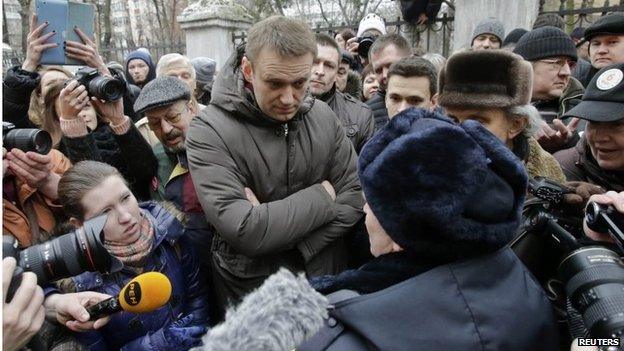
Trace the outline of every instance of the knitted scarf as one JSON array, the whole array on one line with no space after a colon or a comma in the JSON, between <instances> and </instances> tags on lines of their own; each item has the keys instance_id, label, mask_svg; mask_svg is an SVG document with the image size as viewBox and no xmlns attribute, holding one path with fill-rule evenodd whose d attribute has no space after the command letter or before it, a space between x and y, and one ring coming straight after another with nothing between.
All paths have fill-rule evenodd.
<instances>
[{"instance_id":1,"label":"knitted scarf","mask_svg":"<svg viewBox=\"0 0 624 351\"><path fill-rule=\"evenodd\" d=\"M132 267L141 267L143 264L145 259L151 251L154 239L154 229L149 220L142 212L141 214L140 233L135 241L131 243L120 243L104 239L104 246L111 254L119 259L124 265Z\"/></svg>"}]
</instances>

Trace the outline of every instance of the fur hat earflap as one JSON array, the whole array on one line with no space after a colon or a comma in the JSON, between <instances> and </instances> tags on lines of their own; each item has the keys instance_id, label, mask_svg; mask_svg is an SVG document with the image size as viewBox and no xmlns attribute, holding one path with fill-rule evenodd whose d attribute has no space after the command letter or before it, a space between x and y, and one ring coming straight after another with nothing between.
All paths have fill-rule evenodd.
<instances>
[{"instance_id":1,"label":"fur hat earflap","mask_svg":"<svg viewBox=\"0 0 624 351\"><path fill-rule=\"evenodd\" d=\"M359 157L359 176L368 205L390 237L406 251L423 255L434 255L450 260L472 257L500 249L512 239L520 223L522 206L527 186L527 176L523 164L501 141L478 122L470 120L458 125L442 115L423 109L412 108L402 112L391 120L366 144Z\"/></svg>"},{"instance_id":2,"label":"fur hat earflap","mask_svg":"<svg viewBox=\"0 0 624 351\"><path fill-rule=\"evenodd\" d=\"M439 85L439 104L444 107L473 108L487 108L492 107L505 108L529 104L532 90L532 68L531 64L518 55L502 50L480 50L460 52L450 57L444 69L440 72Z\"/></svg>"}]
</instances>

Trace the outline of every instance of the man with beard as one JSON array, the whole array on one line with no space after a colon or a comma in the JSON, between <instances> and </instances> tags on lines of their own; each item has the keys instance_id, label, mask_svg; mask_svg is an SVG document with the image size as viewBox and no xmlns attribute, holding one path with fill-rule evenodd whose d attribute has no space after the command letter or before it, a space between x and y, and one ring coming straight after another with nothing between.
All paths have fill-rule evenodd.
<instances>
[{"instance_id":1,"label":"man with beard","mask_svg":"<svg viewBox=\"0 0 624 351\"><path fill-rule=\"evenodd\" d=\"M358 154L364 143L374 134L374 122L371 109L365 104L351 96L340 92L336 87L336 79L341 59L340 48L334 39L324 34L317 34L316 39L318 52L313 62L310 90L313 96L329 105L336 114L353 146Z\"/></svg>"},{"instance_id":2,"label":"man with beard","mask_svg":"<svg viewBox=\"0 0 624 351\"><path fill-rule=\"evenodd\" d=\"M363 200L356 170L356 154L337 117L327 104L312 97L308 92L313 60L317 53L317 45L312 30L303 21L274 16L254 24L248 31L246 46L238 49L224 65L214 84L211 103L191 123L186 144L190 169L196 189L207 219L216 228L212 250L214 288L221 307L238 300L247 293L261 285L266 278L282 267L295 271L304 271L310 276L332 274L345 269L348 258L344 238L362 216Z\"/></svg>"},{"instance_id":3,"label":"man with beard","mask_svg":"<svg viewBox=\"0 0 624 351\"><path fill-rule=\"evenodd\" d=\"M185 142L191 120L198 113L196 104L191 99L192 93L188 84L175 77L163 76L155 79L147 84L142 90L134 105L136 111L145 115L149 127L160 142L152 147L158 161L158 171L151 183L152 198L163 202L165 208L174 214L185 226L185 234L193 243L200 258L200 267L204 275L209 279L210 265L210 247L212 240L212 231L204 215L188 169Z\"/></svg>"}]
</instances>

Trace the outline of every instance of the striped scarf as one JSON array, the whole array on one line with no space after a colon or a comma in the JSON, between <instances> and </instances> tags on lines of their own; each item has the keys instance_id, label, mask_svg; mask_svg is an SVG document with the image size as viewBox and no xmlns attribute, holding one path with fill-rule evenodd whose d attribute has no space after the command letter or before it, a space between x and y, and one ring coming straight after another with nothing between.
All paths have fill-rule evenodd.
<instances>
[{"instance_id":1,"label":"striped scarf","mask_svg":"<svg viewBox=\"0 0 624 351\"><path fill-rule=\"evenodd\" d=\"M104 246L110 253L121 261L124 265L134 267L141 267L143 264L145 259L150 253L154 237L154 229L149 220L143 213L141 213L142 217L140 228L140 233L135 241L129 244L125 243L123 244L104 239Z\"/></svg>"}]
</instances>

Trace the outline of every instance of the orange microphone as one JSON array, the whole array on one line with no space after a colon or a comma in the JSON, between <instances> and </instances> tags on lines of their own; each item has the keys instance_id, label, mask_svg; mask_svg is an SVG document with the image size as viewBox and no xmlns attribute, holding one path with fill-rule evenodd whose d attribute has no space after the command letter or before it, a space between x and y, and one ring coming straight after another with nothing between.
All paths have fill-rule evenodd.
<instances>
[{"instance_id":1,"label":"orange microphone","mask_svg":"<svg viewBox=\"0 0 624 351\"><path fill-rule=\"evenodd\" d=\"M100 318L123 310L132 313L145 313L153 311L165 305L170 300L172 289L171 282L164 274L157 272L148 272L139 275L126 284L116 297L112 297L86 309L90 315L90 320L95 320Z\"/></svg>"}]
</instances>

